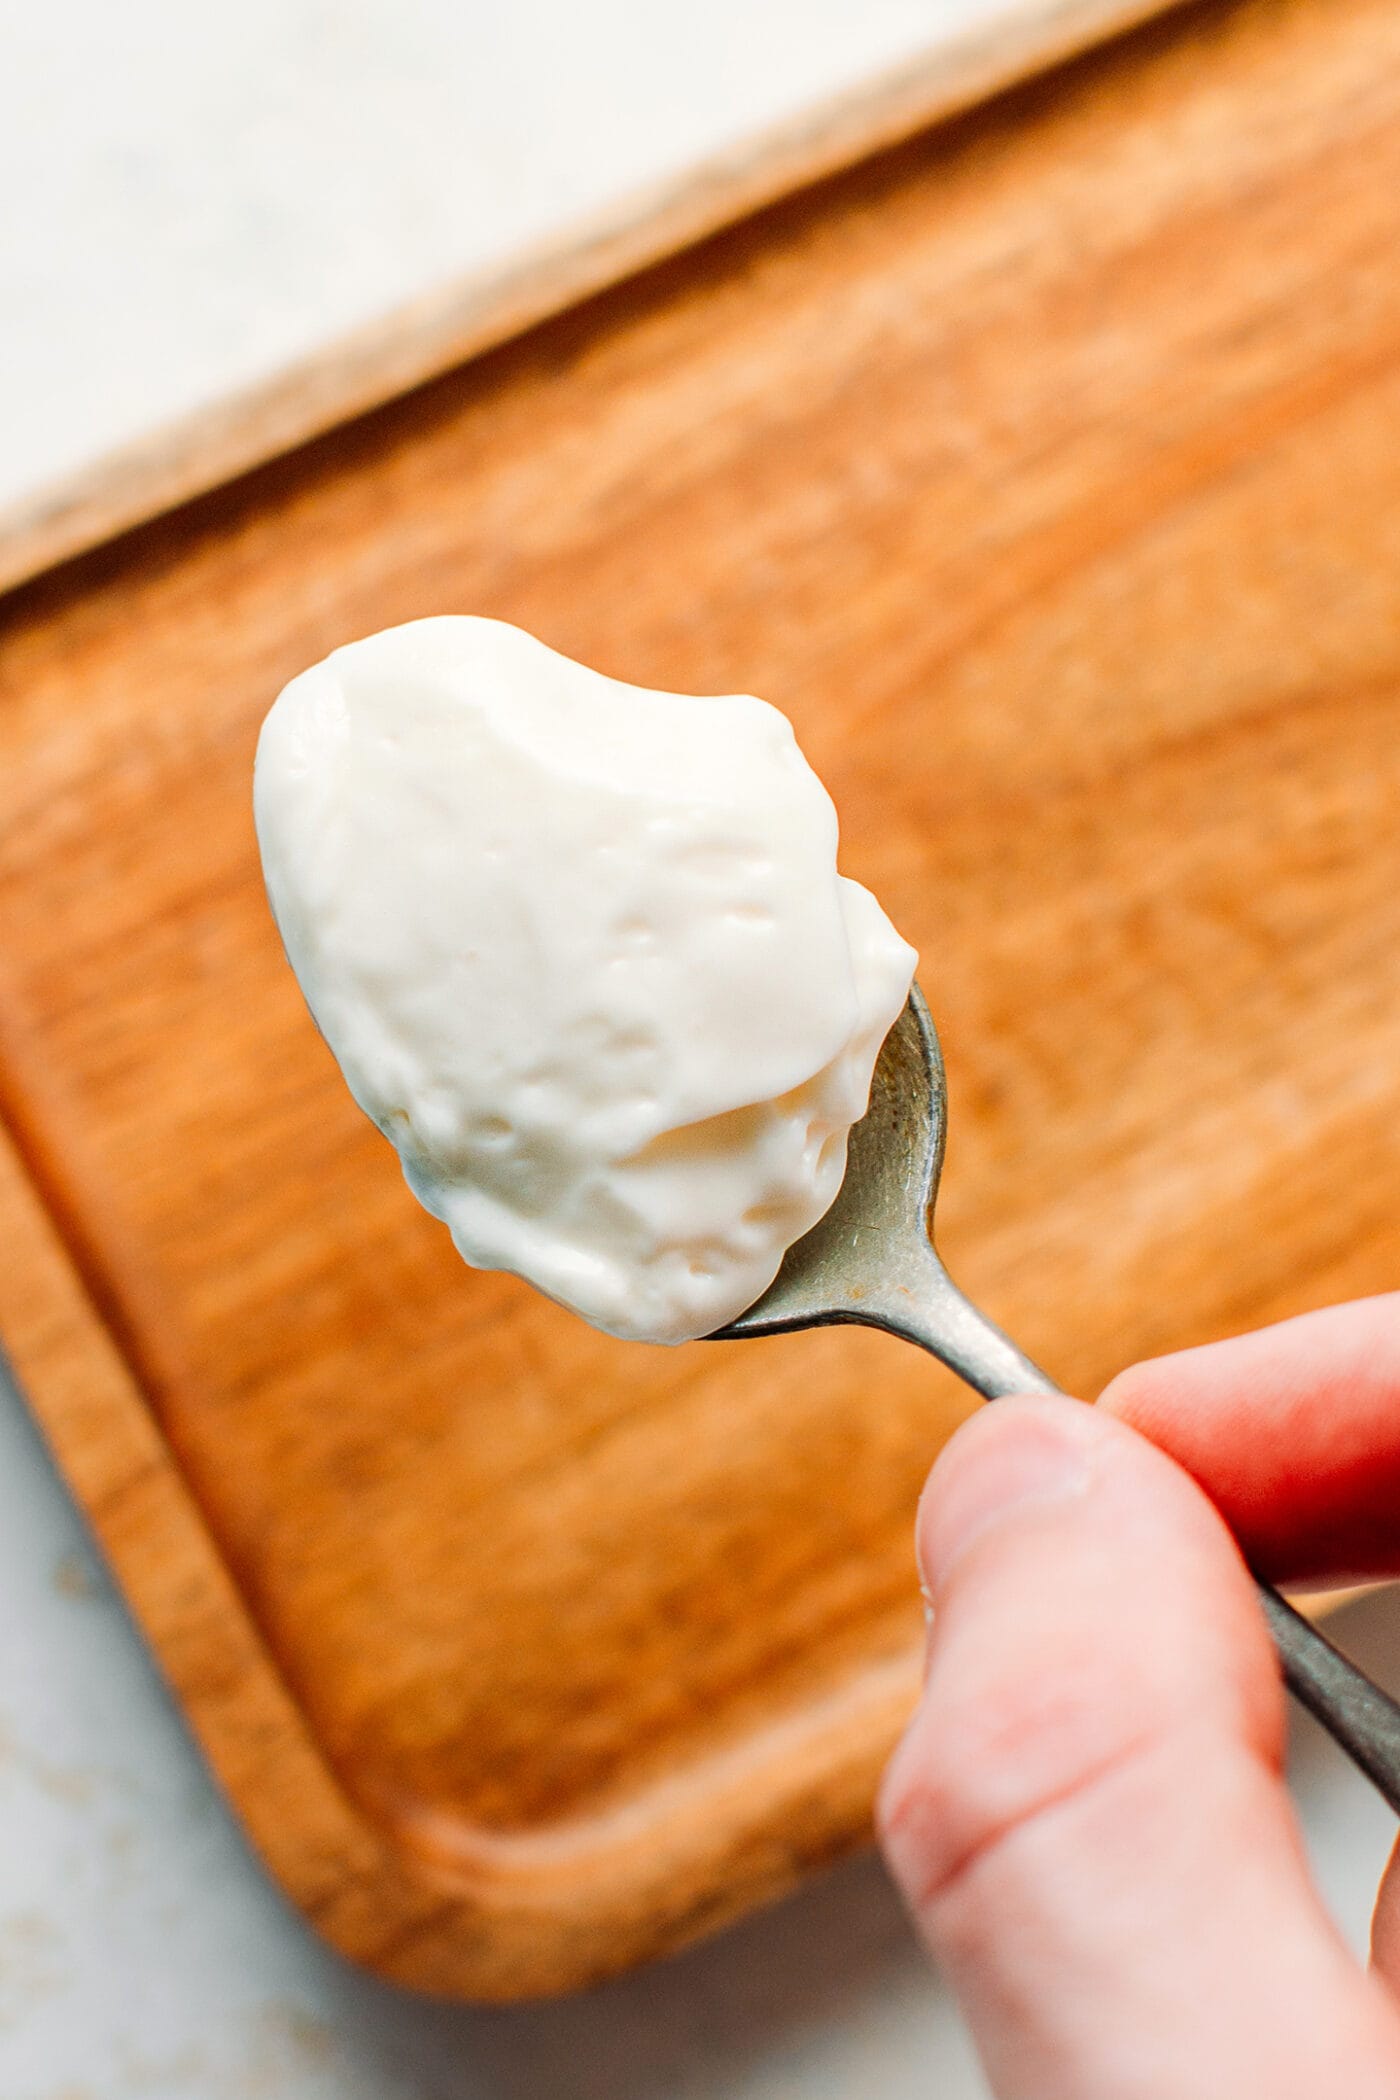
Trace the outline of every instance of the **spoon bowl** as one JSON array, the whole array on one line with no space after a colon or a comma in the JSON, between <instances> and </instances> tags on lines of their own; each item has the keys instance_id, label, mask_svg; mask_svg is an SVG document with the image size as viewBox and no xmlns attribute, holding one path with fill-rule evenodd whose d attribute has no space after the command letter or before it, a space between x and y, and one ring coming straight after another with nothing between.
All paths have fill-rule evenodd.
<instances>
[{"instance_id":1,"label":"spoon bowl","mask_svg":"<svg viewBox=\"0 0 1400 2100\"><path fill-rule=\"evenodd\" d=\"M854 1323L882 1329L937 1356L986 1397L1013 1392L1057 1392L1055 1384L957 1290L933 1247L932 1218L944 1157L947 1116L946 1080L938 1038L925 999L916 985L882 1048L874 1073L867 1113L851 1130L845 1176L834 1204L817 1224L789 1249L778 1275L762 1298L713 1338L728 1339L778 1334L807 1327Z\"/></svg>"}]
</instances>

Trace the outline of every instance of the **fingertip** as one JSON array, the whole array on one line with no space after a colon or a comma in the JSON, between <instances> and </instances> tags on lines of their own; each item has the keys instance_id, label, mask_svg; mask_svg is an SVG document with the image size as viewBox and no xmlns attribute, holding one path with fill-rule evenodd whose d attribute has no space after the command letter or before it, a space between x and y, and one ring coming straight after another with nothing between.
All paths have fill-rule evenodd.
<instances>
[{"instance_id":1,"label":"fingertip","mask_svg":"<svg viewBox=\"0 0 1400 2100\"><path fill-rule=\"evenodd\" d=\"M1163 2074L1152 2091L1280 2091L1279 2075L1302 2069L1291 2090L1317 2090L1318 2055L1302 2046L1322 2033L1322 2062L1356 2062L1387 2041L1311 1890L1281 1778L1284 1719L1281 1681L1251 1581L1222 1522L1181 1468L1112 1414L1064 1400L1029 1397L999 1401L962 1426L935 1468L919 1510L919 1550L934 1608L926 1692L880 1789L877 1823L894 1876L921 1930L960 1994L1000 2090L1072 2092L1082 2100L1122 2094L1124 2065L1152 2061Z\"/></svg>"},{"instance_id":2,"label":"fingertip","mask_svg":"<svg viewBox=\"0 0 1400 2100\"><path fill-rule=\"evenodd\" d=\"M934 1465L921 1499L916 1524L916 1550L924 1591L934 1603L958 1561L988 1532L1034 1508L1076 1498L1087 1491L1096 1436L1080 1403L1064 1398L1014 1395L980 1411L961 1425Z\"/></svg>"},{"instance_id":3,"label":"fingertip","mask_svg":"<svg viewBox=\"0 0 1400 2100\"><path fill-rule=\"evenodd\" d=\"M962 1426L933 1471L918 1517L918 1557L934 1611L925 1697L887 1776L880 1800L881 1825L897 1873L917 1906L961 1859L1150 1735L1166 1735L1203 1713L1277 1769L1283 1752L1283 1701L1271 1647L1237 1551L1211 1508L1175 1465L1125 1426L1077 1402L1037 1396L1000 1401Z\"/></svg>"},{"instance_id":4,"label":"fingertip","mask_svg":"<svg viewBox=\"0 0 1400 2100\"><path fill-rule=\"evenodd\" d=\"M1370 1952L1372 1969L1394 1996L1400 1996L1400 1838L1392 1847L1380 1885L1372 1923Z\"/></svg>"},{"instance_id":5,"label":"fingertip","mask_svg":"<svg viewBox=\"0 0 1400 2100\"><path fill-rule=\"evenodd\" d=\"M1094 1404L1097 1413L1125 1425L1158 1448L1177 1456L1181 1414L1198 1407L1202 1383L1198 1360L1204 1351L1192 1348L1142 1360L1117 1373L1102 1390Z\"/></svg>"},{"instance_id":6,"label":"fingertip","mask_svg":"<svg viewBox=\"0 0 1400 2100\"><path fill-rule=\"evenodd\" d=\"M1400 1472L1400 1293L1303 1314L1275 1326L1137 1363L1114 1378L1099 1397L1096 1412L1125 1424L1173 1457L1217 1505L1256 1568L1281 1581L1354 1581L1400 1571L1394 1516Z\"/></svg>"},{"instance_id":7,"label":"fingertip","mask_svg":"<svg viewBox=\"0 0 1400 2100\"><path fill-rule=\"evenodd\" d=\"M917 1517L916 1545L924 1588L934 1603L967 1556L1000 1533L1054 1525L1059 1543L1054 1551L1063 1578L1087 1550L1101 1568L1105 1553L1121 1552L1124 1578L1146 1557L1158 1588L1193 1582L1204 1565L1211 1580L1239 1590L1246 1576L1237 1547L1223 1521L1195 1482L1171 1456L1118 1415L1068 1397L1025 1394L997 1400L963 1423L945 1447L926 1482Z\"/></svg>"},{"instance_id":8,"label":"fingertip","mask_svg":"<svg viewBox=\"0 0 1400 2100\"><path fill-rule=\"evenodd\" d=\"M1147 1359L1118 1372L1101 1391L1095 1404L1097 1410L1118 1419L1136 1423L1136 1416L1145 1408L1150 1414L1152 1401L1159 1387L1161 1366L1171 1364L1173 1357Z\"/></svg>"}]
</instances>

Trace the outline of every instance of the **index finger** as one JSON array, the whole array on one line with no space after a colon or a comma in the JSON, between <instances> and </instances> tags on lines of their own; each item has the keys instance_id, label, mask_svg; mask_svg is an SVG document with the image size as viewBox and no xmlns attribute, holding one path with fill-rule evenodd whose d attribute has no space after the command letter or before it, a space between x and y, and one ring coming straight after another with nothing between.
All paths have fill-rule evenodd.
<instances>
[{"instance_id":1,"label":"index finger","mask_svg":"<svg viewBox=\"0 0 1400 2100\"><path fill-rule=\"evenodd\" d=\"M1135 1365L1111 1382L1098 1403L1166 1450L1200 1483L1227 1521L1257 1572L1277 1580L1340 1582L1400 1574L1400 1292L1317 1311L1247 1335Z\"/></svg>"}]
</instances>

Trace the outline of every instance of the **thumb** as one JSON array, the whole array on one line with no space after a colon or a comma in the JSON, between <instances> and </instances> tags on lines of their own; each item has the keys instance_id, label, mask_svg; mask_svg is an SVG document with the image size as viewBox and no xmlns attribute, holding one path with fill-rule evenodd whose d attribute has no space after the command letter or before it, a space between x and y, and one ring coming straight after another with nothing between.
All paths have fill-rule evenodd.
<instances>
[{"instance_id":1,"label":"thumb","mask_svg":"<svg viewBox=\"0 0 1400 2100\"><path fill-rule=\"evenodd\" d=\"M1312 1889L1281 1777L1284 1699L1266 1631L1238 1552L1213 1509L1177 1465L1120 1423L1071 1401L999 1401L962 1427L935 1468L919 1517L920 1558L935 1612L925 1696L887 1775L879 1814L886 1853L921 1930L961 1999L997 2094L1007 2100L1213 2100L1393 2096L1400 2088L1400 2018L1347 1954Z\"/></svg>"}]
</instances>

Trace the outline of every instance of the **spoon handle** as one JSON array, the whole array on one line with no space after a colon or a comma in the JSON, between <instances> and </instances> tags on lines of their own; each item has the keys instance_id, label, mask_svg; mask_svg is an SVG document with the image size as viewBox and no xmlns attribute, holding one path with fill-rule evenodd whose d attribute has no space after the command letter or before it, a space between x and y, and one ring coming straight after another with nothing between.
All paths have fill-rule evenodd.
<instances>
[{"instance_id":1,"label":"spoon handle","mask_svg":"<svg viewBox=\"0 0 1400 2100\"><path fill-rule=\"evenodd\" d=\"M1369 1779L1394 1811L1400 1814L1400 1706L1368 1678L1274 1588L1258 1580L1257 1587L1263 1611L1271 1629L1287 1687Z\"/></svg>"},{"instance_id":2,"label":"spoon handle","mask_svg":"<svg viewBox=\"0 0 1400 2100\"><path fill-rule=\"evenodd\" d=\"M1273 1637L1287 1687L1374 1785L1393 1810L1400 1814L1400 1706L1334 1647L1326 1637L1269 1585L1257 1582L1260 1602ZM938 1357L988 1400L1023 1391L1059 1395L1056 1384L963 1296L936 1258L932 1270L926 1269L917 1298L896 1314L887 1313L881 1322Z\"/></svg>"}]
</instances>

